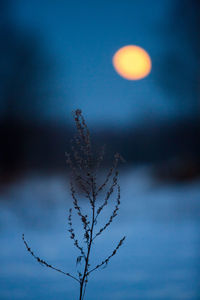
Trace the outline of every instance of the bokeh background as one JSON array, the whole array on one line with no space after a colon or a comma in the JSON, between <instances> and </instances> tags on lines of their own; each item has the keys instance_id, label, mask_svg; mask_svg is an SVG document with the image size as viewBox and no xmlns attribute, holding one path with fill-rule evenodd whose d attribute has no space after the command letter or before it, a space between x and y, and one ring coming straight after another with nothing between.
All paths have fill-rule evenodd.
<instances>
[{"instance_id":1,"label":"bokeh background","mask_svg":"<svg viewBox=\"0 0 200 300\"><path fill-rule=\"evenodd\" d=\"M100 174L108 168L114 153L119 151L126 161L121 168L122 203L119 217L95 245L93 261L100 261L110 252L122 235L127 234L127 241L105 270L94 272L89 283L85 299L121 299L132 300L137 299L200 300L200 152L200 40L200 2L196 0L116 0L102 1L0 0L0 131L1 135L0 164L0 300L78 299L78 286L71 280L38 264L32 259L23 246L20 234L25 233L36 253L49 262L72 273L76 271L76 258L78 254L67 234L67 213L71 203L69 188L69 177L64 154L74 133L72 111L78 108L82 110L89 127L96 148L106 143L106 158ZM138 45L148 52L152 60L152 72L145 79L134 81L125 80L116 73L112 65L112 57L119 48L129 44Z\"/></svg>"}]
</instances>

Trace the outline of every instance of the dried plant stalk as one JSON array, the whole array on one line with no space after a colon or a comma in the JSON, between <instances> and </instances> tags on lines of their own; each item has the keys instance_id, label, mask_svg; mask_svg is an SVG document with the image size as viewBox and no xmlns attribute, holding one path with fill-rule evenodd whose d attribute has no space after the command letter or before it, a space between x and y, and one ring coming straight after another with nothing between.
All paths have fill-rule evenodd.
<instances>
[{"instance_id":1,"label":"dried plant stalk","mask_svg":"<svg viewBox=\"0 0 200 300\"><path fill-rule=\"evenodd\" d=\"M47 263L47 262L36 256L29 246L23 235L22 238L27 250L40 264L59 272L73 279L79 283L79 300L83 300L85 294L86 288L90 274L101 267L107 265L112 257L116 254L118 250L122 245L125 239L125 236L119 241L115 249L101 262L91 268L90 261L91 250L94 240L104 232L112 223L118 212L120 204L120 187L118 183L118 174L117 167L120 160L122 160L121 156L117 153L114 157L114 162L103 182L99 187L96 179L98 169L104 157L104 147L98 157L96 159L94 156L91 145L90 134L81 110L77 109L74 113L74 118L77 130L77 134L71 142L71 154L66 152L66 161L70 168L71 172L70 190L73 202L73 209L69 209L68 221L70 237L73 241L75 247L79 250L80 254L76 259L76 263L77 265L83 262L82 267L82 271L77 271L78 275L75 276L61 270ZM97 219L107 205L115 189L117 192L116 203L110 216L106 224L104 224L97 232L96 229ZM83 239L77 239L72 222L72 211L74 210L80 218L83 228ZM85 214L80 206L75 186L79 188L84 196L88 199L91 210L89 214ZM97 200L103 191L106 191L102 205L98 205ZM112 182L109 187L110 180Z\"/></svg>"}]
</instances>

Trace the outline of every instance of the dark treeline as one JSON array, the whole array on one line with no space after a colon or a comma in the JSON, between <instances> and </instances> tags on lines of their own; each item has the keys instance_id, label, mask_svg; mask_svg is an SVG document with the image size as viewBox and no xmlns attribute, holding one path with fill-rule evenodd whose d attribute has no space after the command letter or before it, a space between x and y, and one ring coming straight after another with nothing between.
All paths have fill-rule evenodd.
<instances>
[{"instance_id":1,"label":"dark treeline","mask_svg":"<svg viewBox=\"0 0 200 300\"><path fill-rule=\"evenodd\" d=\"M127 163L126 165L135 164L135 165L153 163L159 164L177 158L194 160L198 166L200 146L200 126L198 121L185 120L178 123L162 124L155 125L147 124L137 129L128 128L122 131L105 129L91 130L91 134L93 139L93 146L97 152L102 145L106 144L106 163L110 163L112 155L117 151L124 157ZM11 121L1 122L0 126L1 140L1 153L0 157L1 171L1 180L5 181L25 171L53 172L61 172L66 171L65 156L65 151L69 150L70 146L69 142L73 134L72 129L62 125L50 123L45 125L19 122L20 121Z\"/></svg>"}]
</instances>

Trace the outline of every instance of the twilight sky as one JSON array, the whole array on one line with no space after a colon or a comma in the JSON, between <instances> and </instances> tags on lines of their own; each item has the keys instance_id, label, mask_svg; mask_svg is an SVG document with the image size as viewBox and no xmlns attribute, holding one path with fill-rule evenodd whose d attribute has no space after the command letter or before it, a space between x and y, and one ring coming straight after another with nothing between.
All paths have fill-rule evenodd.
<instances>
[{"instance_id":1,"label":"twilight sky","mask_svg":"<svg viewBox=\"0 0 200 300\"><path fill-rule=\"evenodd\" d=\"M80 107L87 116L88 121L100 125L112 124L121 126L136 125L146 121L152 121L169 120L194 115L197 110L197 63L192 42L195 41L195 35L188 38L187 29L195 27L194 8L195 0L190 2L175 0L157 0L149 1L145 0L73 1L22 0L17 2L11 1L5 20L23 43L27 40L33 40L41 55L40 60L36 60L37 78L31 81L30 93L35 94L35 98L25 97L18 102L14 111L21 112L24 118L28 118L66 122L70 111ZM141 46L148 52L152 60L152 72L147 78L137 81L129 81L122 78L114 71L112 64L112 57L119 48L131 44ZM4 97L2 97L1 106L1 114L3 114L5 103ZM7 63L11 70L15 64ZM47 61L48 68L43 61ZM1 94L4 94L3 88Z\"/></svg>"}]
</instances>

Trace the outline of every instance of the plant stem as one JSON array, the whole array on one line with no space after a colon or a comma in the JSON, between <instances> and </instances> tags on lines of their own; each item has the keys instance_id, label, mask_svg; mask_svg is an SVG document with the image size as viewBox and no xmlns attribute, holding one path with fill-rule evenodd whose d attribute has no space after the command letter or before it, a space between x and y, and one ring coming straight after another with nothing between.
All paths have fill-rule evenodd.
<instances>
[{"instance_id":1,"label":"plant stem","mask_svg":"<svg viewBox=\"0 0 200 300\"><path fill-rule=\"evenodd\" d=\"M87 256L85 261L85 265L83 277L80 283L80 293L79 300L83 300L84 295L83 294L84 283L85 285L86 283L85 281L87 276L88 270L89 257L92 244L93 238L93 232L95 221L95 194L93 180L93 175L92 177L92 204L93 202L92 209L92 223L90 233L90 240L89 242Z\"/></svg>"}]
</instances>

